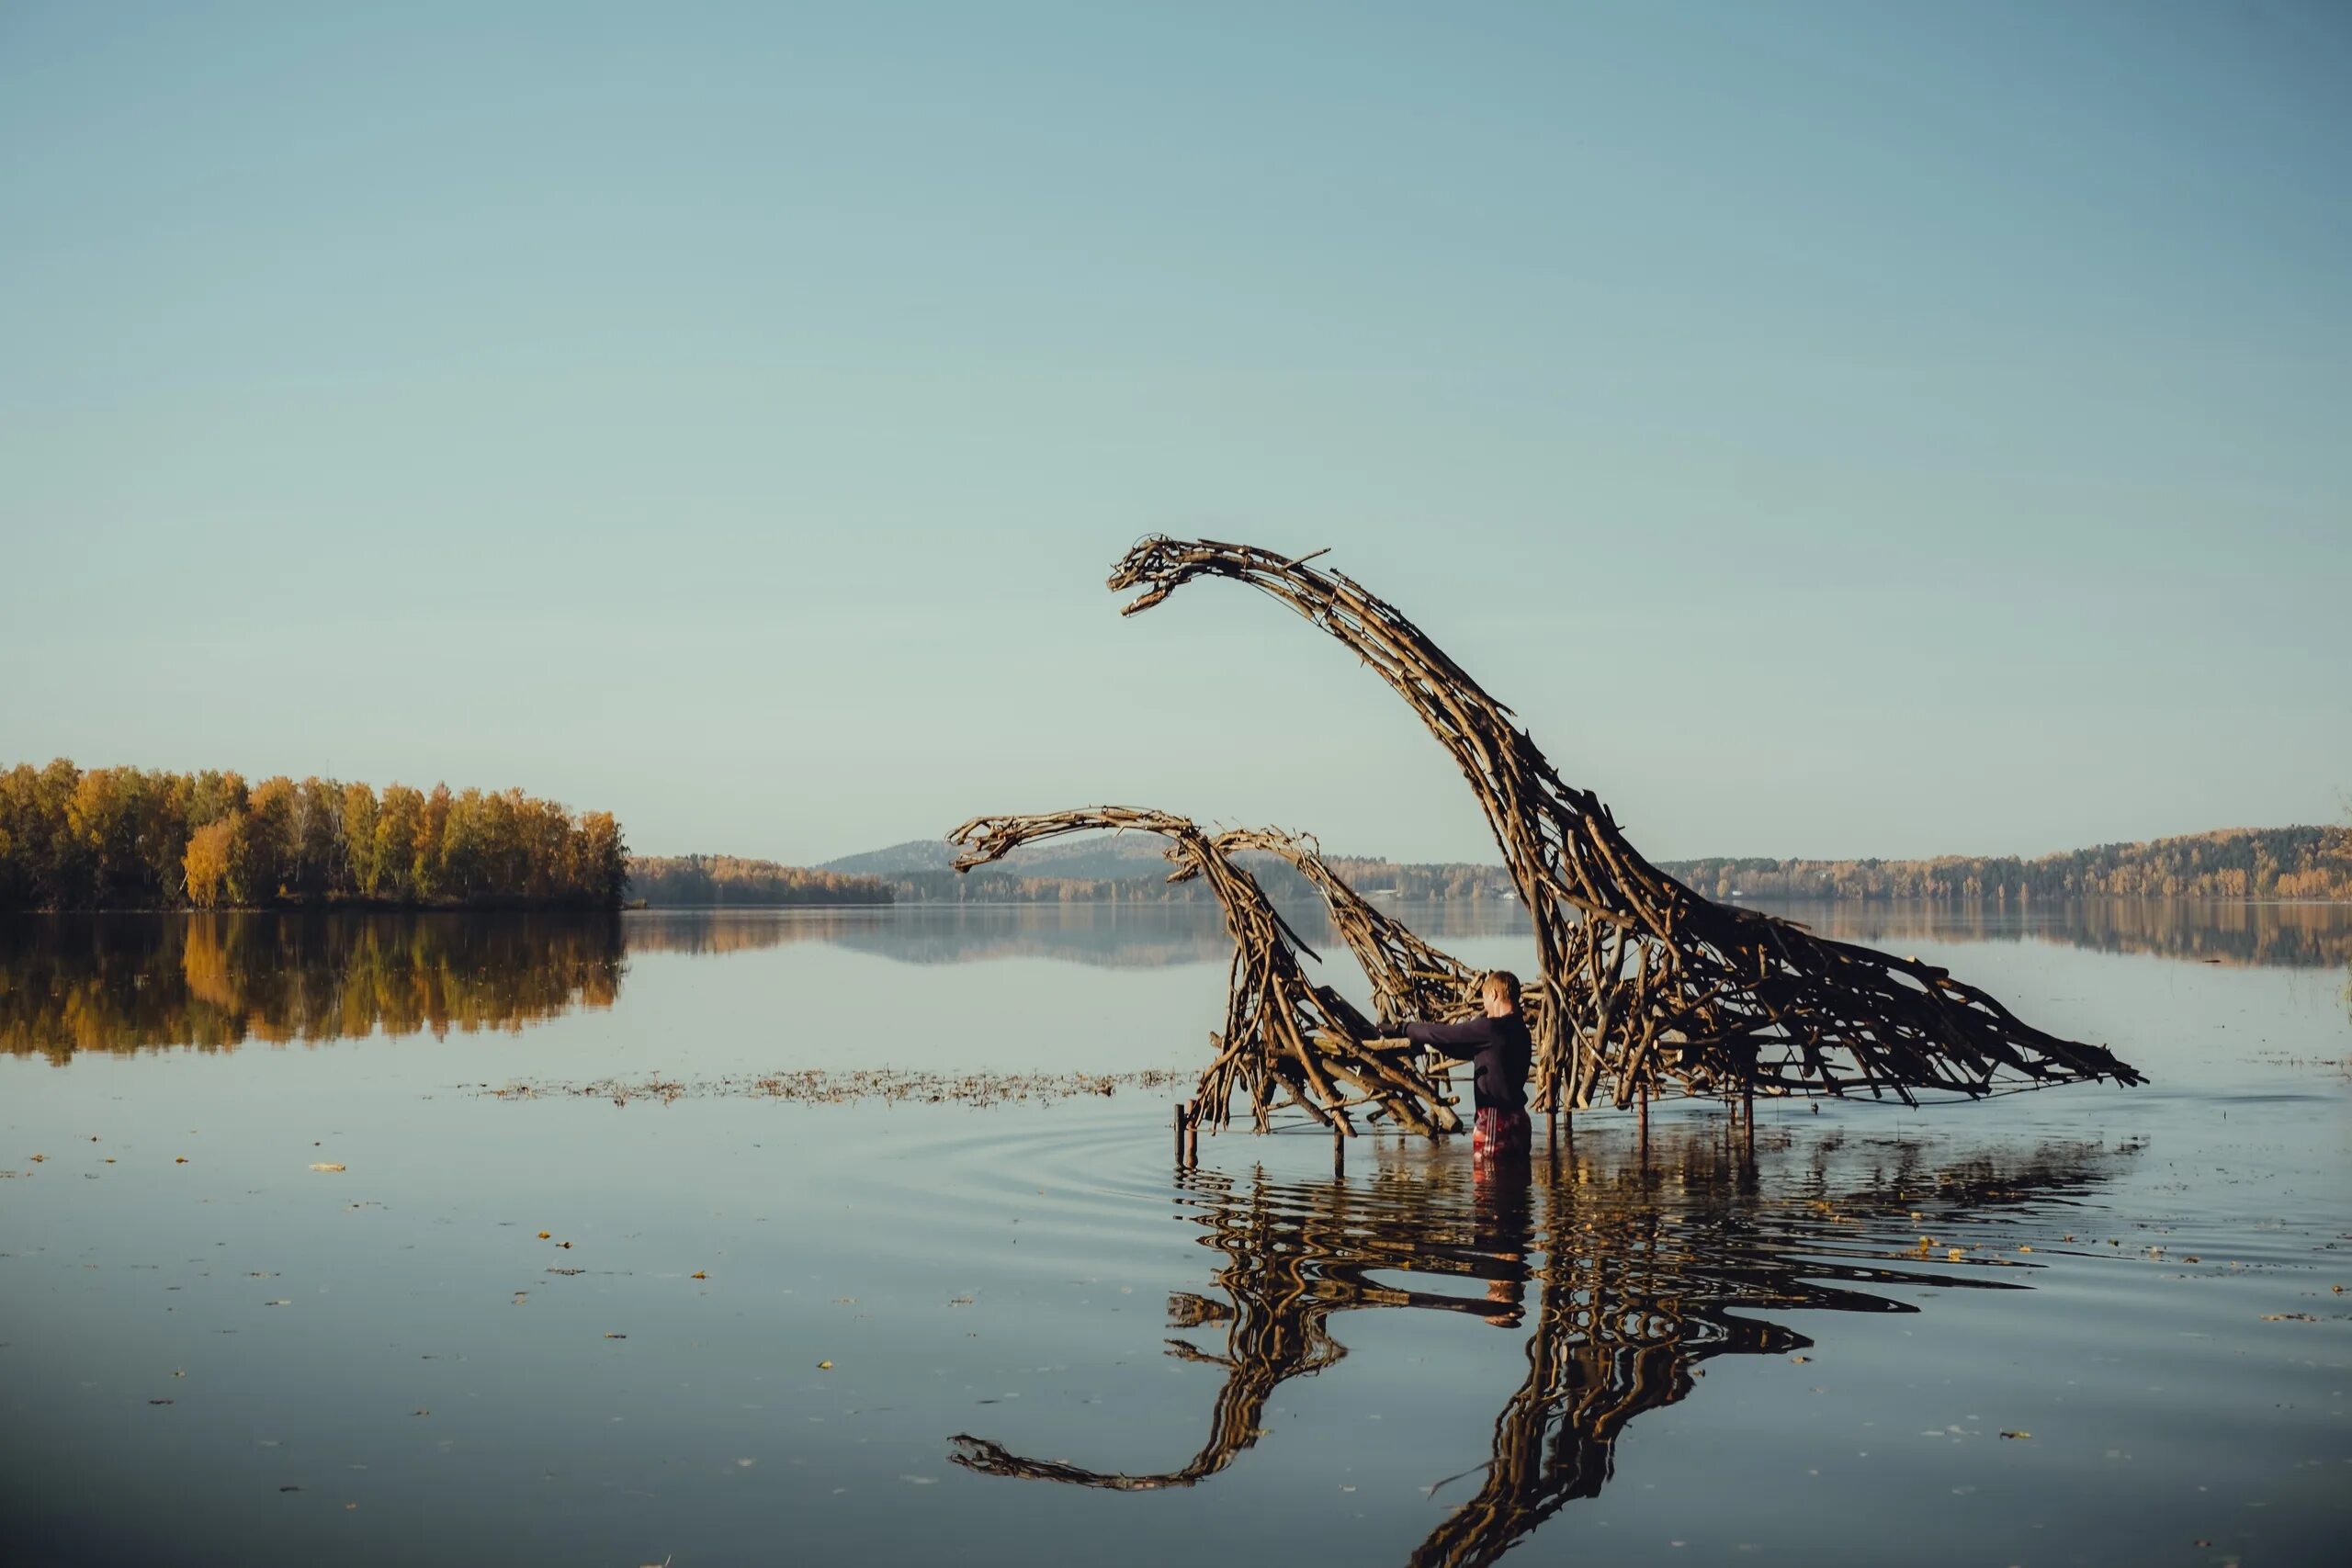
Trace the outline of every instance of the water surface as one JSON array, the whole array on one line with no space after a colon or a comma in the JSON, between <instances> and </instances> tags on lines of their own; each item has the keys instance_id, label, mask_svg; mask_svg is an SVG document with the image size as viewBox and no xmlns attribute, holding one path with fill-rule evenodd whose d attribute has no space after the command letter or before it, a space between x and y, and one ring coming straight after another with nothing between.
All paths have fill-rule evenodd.
<instances>
[{"instance_id":1,"label":"water surface","mask_svg":"<svg viewBox=\"0 0 2352 1568\"><path fill-rule=\"evenodd\" d=\"M687 1082L808 1068L1096 1074L1203 1065L1228 952L1207 908L844 910L568 919L238 917L12 921L0 928L0 1502L12 1562L53 1562L1030 1561L1666 1562L2335 1562L2352 1515L2348 1102L2350 910L2140 904L2028 911L1813 908L1797 919L1950 965L2043 1027L2110 1044L2154 1078L1942 1108L1766 1106L1752 1154L1708 1105L1663 1108L1645 1155L1627 1117L1579 1115L1517 1181L1476 1181L1463 1150L1365 1139L1336 1168L1329 1138L1305 1131L1209 1139L1196 1170L1172 1165L1166 1092L1091 1093L997 1106L790 1103L742 1095L497 1098L512 1083ZM1405 911L1473 962L1528 964L1526 928L1507 908Z\"/></svg>"}]
</instances>

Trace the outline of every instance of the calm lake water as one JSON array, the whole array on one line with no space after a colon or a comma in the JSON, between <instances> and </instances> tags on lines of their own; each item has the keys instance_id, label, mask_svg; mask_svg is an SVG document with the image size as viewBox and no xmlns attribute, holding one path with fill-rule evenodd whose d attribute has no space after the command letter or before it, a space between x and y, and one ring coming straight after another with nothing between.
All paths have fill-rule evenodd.
<instances>
[{"instance_id":1,"label":"calm lake water","mask_svg":"<svg viewBox=\"0 0 2352 1568\"><path fill-rule=\"evenodd\" d=\"M0 1551L10 1563L1201 1562L2342 1562L2352 1521L2352 1031L2345 997L2352 908L2122 905L2057 910L1793 909L1816 928L1933 958L2047 1029L2111 1045L2153 1078L1941 1107L1763 1105L1751 1166L1710 1105L1662 1106L1644 1160L1625 1115L1579 1114L1519 1183L1476 1182L1464 1148L1363 1139L1337 1171L1327 1135L1228 1132L1173 1168L1167 1087L966 1104L773 1098L757 1083L805 1069L1056 1075L1203 1066L1228 953L1213 908L932 909L554 919L103 918L0 923ZM1497 909L1424 908L1407 918L1471 961L1532 966L1524 927Z\"/></svg>"}]
</instances>

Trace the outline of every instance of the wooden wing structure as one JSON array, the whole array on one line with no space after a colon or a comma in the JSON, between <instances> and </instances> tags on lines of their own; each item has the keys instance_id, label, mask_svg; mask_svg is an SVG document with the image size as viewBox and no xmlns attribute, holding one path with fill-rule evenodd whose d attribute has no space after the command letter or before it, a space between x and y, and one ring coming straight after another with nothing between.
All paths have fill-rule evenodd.
<instances>
[{"instance_id":1,"label":"wooden wing structure","mask_svg":"<svg viewBox=\"0 0 2352 1568\"><path fill-rule=\"evenodd\" d=\"M1288 1101L1347 1136L1357 1131L1350 1112L1360 1108L1428 1137L1461 1130L1460 1117L1415 1062L1412 1047L1385 1032L1331 988L1310 983L1298 963L1298 951L1313 952L1277 910L1250 871L1193 821L1170 813L1107 806L1035 815L982 817L965 823L949 836L965 850L955 863L959 872L1001 859L1023 845L1073 833L1103 830L1150 832L1168 839L1172 883L1202 878L1216 896L1235 944L1224 1030L1212 1037L1216 1056L1201 1081L1197 1114L1213 1127L1227 1123L1235 1092L1246 1092L1259 1131L1268 1130L1271 1111Z\"/></svg>"}]
</instances>

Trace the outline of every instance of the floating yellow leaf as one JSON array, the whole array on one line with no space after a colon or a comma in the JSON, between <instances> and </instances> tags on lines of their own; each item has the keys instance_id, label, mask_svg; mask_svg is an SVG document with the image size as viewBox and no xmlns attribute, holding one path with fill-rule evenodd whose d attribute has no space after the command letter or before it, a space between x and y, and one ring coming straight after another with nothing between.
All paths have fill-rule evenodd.
<instances>
[{"instance_id":1,"label":"floating yellow leaf","mask_svg":"<svg viewBox=\"0 0 2352 1568\"><path fill-rule=\"evenodd\" d=\"M817 1363L817 1370L832 1370L833 1364L829 1359Z\"/></svg>"},{"instance_id":2,"label":"floating yellow leaf","mask_svg":"<svg viewBox=\"0 0 2352 1568\"><path fill-rule=\"evenodd\" d=\"M538 1239L551 1239L551 1233L546 1230L542 1230L537 1234Z\"/></svg>"},{"instance_id":3,"label":"floating yellow leaf","mask_svg":"<svg viewBox=\"0 0 2352 1568\"><path fill-rule=\"evenodd\" d=\"M2032 1435L2030 1431L2022 1430L2001 1430L1998 1436L2005 1439L2026 1439L2030 1438Z\"/></svg>"},{"instance_id":4,"label":"floating yellow leaf","mask_svg":"<svg viewBox=\"0 0 2352 1568\"><path fill-rule=\"evenodd\" d=\"M695 1280L706 1280L707 1276L706 1271L698 1270L693 1273L690 1277Z\"/></svg>"},{"instance_id":5,"label":"floating yellow leaf","mask_svg":"<svg viewBox=\"0 0 2352 1568\"><path fill-rule=\"evenodd\" d=\"M309 1168L314 1172L335 1173L344 1172L346 1168L344 1164L332 1162L317 1162L310 1165Z\"/></svg>"}]
</instances>

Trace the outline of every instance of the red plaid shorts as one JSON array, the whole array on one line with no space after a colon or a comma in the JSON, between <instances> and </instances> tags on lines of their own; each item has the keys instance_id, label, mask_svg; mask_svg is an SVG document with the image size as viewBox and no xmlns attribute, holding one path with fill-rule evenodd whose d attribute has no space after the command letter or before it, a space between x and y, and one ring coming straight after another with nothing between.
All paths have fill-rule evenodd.
<instances>
[{"instance_id":1,"label":"red plaid shorts","mask_svg":"<svg viewBox=\"0 0 2352 1568\"><path fill-rule=\"evenodd\" d=\"M1523 1155L1529 1152L1532 1137L1531 1118L1524 1109L1512 1110L1489 1106L1476 1111L1472 1144L1473 1155Z\"/></svg>"}]
</instances>

